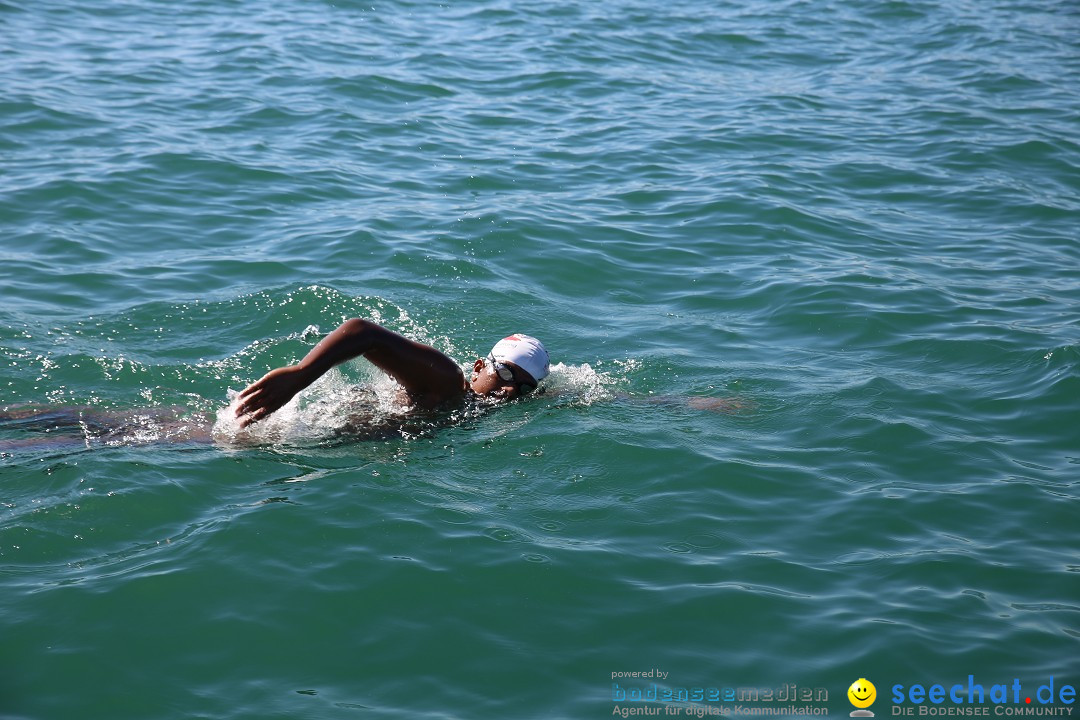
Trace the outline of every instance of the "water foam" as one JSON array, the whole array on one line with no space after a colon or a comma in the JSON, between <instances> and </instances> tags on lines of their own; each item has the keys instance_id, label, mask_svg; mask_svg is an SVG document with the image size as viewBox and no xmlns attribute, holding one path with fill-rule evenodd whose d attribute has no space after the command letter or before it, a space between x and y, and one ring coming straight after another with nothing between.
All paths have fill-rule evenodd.
<instances>
[{"instance_id":1,"label":"water foam","mask_svg":"<svg viewBox=\"0 0 1080 720\"><path fill-rule=\"evenodd\" d=\"M607 401L616 398L616 389L627 382L624 374L595 370L589 362L578 365L568 365L563 362L551 366L549 375L542 383L546 395L557 397L559 402L577 406L587 406L597 402ZM633 361L629 361L622 369L633 369Z\"/></svg>"},{"instance_id":2,"label":"water foam","mask_svg":"<svg viewBox=\"0 0 1080 720\"><path fill-rule=\"evenodd\" d=\"M323 442L351 434L363 434L363 430L373 431L409 413L411 407L402 401L401 389L389 376L379 375L361 385L355 384L335 367L266 419L244 428L236 416L240 392L231 388L227 392L228 405L218 410L212 430L213 440L224 445L280 444L294 445Z\"/></svg>"}]
</instances>

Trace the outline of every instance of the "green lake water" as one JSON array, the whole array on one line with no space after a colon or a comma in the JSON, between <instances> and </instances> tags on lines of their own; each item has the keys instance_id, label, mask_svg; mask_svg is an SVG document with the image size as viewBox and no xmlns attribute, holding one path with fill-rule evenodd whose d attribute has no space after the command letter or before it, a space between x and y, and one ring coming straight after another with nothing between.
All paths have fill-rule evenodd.
<instances>
[{"instance_id":1,"label":"green lake water","mask_svg":"<svg viewBox=\"0 0 1080 720\"><path fill-rule=\"evenodd\" d=\"M680 715L788 707L779 700L663 702L691 688L824 688L829 716L849 716L848 686L861 677L877 685L876 716L921 707L905 694L912 685L964 686L935 708L1077 710L1059 692L1080 682L1080 10L1073 0L539 2L304 1L0 0L0 368L0 631L0 717L5 720L261 718L603 719L628 708ZM507 333L541 337L554 363L543 394L447 425L366 441L341 441L332 424L358 402L382 407L394 387L363 359L336 369L253 435L238 434L226 411L231 395L272 368L296 361L348 317L368 317L469 364ZM1020 700L978 705L971 684L1022 686ZM1054 678L1054 702L1035 694Z\"/></svg>"}]
</instances>

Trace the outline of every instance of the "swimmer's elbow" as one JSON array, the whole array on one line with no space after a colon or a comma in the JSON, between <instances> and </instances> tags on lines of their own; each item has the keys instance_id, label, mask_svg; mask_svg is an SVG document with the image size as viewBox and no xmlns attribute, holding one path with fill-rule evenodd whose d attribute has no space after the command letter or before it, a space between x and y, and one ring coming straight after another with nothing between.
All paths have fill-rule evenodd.
<instances>
[{"instance_id":1,"label":"swimmer's elbow","mask_svg":"<svg viewBox=\"0 0 1080 720\"><path fill-rule=\"evenodd\" d=\"M357 317L348 319L335 331L334 335L338 335L344 341L353 355L360 355L385 342L389 331L377 324L369 320Z\"/></svg>"},{"instance_id":2,"label":"swimmer's elbow","mask_svg":"<svg viewBox=\"0 0 1080 720\"><path fill-rule=\"evenodd\" d=\"M344 322L339 326L338 331L344 334L352 336L358 336L364 334L370 333L375 324L368 320L361 318L350 318Z\"/></svg>"}]
</instances>

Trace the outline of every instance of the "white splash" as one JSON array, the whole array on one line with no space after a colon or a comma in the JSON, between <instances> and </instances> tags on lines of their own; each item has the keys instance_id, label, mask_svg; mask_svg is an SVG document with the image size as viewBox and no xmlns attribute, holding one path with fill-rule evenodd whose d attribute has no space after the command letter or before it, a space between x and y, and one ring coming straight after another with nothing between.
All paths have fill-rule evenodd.
<instances>
[{"instance_id":1,"label":"white splash","mask_svg":"<svg viewBox=\"0 0 1080 720\"><path fill-rule=\"evenodd\" d=\"M400 387L392 379L380 373L370 380L358 385L343 376L337 369L333 369L299 394L284 406L262 421L243 428L235 415L240 392L230 388L227 392L228 405L218 410L212 432L215 442L225 445L282 444L308 444L340 437L351 427L362 424L372 427L391 417L405 413L410 408L403 401Z\"/></svg>"},{"instance_id":2,"label":"white splash","mask_svg":"<svg viewBox=\"0 0 1080 720\"><path fill-rule=\"evenodd\" d=\"M568 400L575 405L590 405L596 402L607 401L615 398L617 386L625 382L625 378L618 374L595 370L589 363L574 365L559 363L552 366L549 375L542 383L546 394L557 396L561 400Z\"/></svg>"}]
</instances>

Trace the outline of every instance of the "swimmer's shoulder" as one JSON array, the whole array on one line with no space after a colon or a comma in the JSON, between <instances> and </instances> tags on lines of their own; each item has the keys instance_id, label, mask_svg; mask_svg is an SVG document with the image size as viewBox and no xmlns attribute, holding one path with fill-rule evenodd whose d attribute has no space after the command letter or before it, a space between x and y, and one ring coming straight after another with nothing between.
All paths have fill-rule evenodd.
<instances>
[{"instance_id":1,"label":"swimmer's shoulder","mask_svg":"<svg viewBox=\"0 0 1080 720\"><path fill-rule=\"evenodd\" d=\"M451 376L443 378L441 382L433 383L420 390L411 391L401 388L407 403L417 408L427 410L444 410L459 407L471 401L476 395L467 387L459 368L457 381Z\"/></svg>"}]
</instances>

